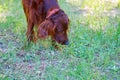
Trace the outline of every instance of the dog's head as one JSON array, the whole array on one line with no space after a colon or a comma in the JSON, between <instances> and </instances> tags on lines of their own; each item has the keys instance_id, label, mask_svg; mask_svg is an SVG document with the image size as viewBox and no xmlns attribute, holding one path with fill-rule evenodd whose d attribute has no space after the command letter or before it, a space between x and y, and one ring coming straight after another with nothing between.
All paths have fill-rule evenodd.
<instances>
[{"instance_id":1,"label":"dog's head","mask_svg":"<svg viewBox=\"0 0 120 80\"><path fill-rule=\"evenodd\" d=\"M38 28L38 37L41 38L45 38L50 35L52 38L54 40L59 43L64 45L68 45L69 43L67 33L69 22L69 20L67 16L64 12L65 11L59 10L54 12L53 11L52 15L48 15L48 16L45 21L41 24L40 25Z\"/></svg>"}]
</instances>

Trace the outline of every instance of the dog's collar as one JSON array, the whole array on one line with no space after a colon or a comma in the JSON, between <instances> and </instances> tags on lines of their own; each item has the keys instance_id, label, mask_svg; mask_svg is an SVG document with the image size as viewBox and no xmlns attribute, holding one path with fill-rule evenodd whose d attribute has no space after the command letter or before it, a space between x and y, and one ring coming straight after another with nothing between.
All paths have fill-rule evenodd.
<instances>
[{"instance_id":1,"label":"dog's collar","mask_svg":"<svg viewBox=\"0 0 120 80\"><path fill-rule=\"evenodd\" d=\"M51 9L48 13L46 19L47 19L54 14L60 10L59 8L53 8L55 9Z\"/></svg>"}]
</instances>

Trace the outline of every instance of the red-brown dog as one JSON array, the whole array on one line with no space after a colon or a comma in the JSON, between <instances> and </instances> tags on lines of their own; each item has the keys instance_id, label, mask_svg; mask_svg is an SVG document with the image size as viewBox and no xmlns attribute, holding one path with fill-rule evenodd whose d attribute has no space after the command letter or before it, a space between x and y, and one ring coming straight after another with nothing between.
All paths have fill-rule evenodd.
<instances>
[{"instance_id":1,"label":"red-brown dog","mask_svg":"<svg viewBox=\"0 0 120 80\"><path fill-rule=\"evenodd\" d=\"M58 4L58 1L56 0L22 0L23 8L24 8L24 12L26 16L27 22L27 31L26 33L28 41L31 41L36 42L36 41L37 37L42 39L46 38L47 36L51 36L52 40L52 42L57 42L61 44L68 45L69 43L67 35L67 33L69 21L68 17L62 9L61 10ZM34 29L35 26L37 26L37 35L38 36L36 37Z\"/></svg>"}]
</instances>

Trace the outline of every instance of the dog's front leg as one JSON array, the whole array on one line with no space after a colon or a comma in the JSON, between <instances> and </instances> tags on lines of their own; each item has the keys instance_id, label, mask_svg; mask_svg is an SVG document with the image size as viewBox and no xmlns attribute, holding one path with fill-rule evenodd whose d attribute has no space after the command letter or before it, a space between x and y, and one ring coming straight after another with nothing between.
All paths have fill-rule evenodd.
<instances>
[{"instance_id":1,"label":"dog's front leg","mask_svg":"<svg viewBox=\"0 0 120 80\"><path fill-rule=\"evenodd\" d=\"M34 24L30 22L28 22L27 32L26 33L27 39L30 44L31 40L32 42L36 42L36 39L34 31Z\"/></svg>"}]
</instances>

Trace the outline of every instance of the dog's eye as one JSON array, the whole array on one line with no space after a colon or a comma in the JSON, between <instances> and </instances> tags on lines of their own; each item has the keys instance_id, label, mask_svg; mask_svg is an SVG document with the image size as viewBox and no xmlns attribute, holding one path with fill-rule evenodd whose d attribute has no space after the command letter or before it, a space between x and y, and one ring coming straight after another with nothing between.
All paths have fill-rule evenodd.
<instances>
[{"instance_id":1,"label":"dog's eye","mask_svg":"<svg viewBox=\"0 0 120 80\"><path fill-rule=\"evenodd\" d=\"M62 30L58 30L59 34L60 33L64 32Z\"/></svg>"},{"instance_id":2,"label":"dog's eye","mask_svg":"<svg viewBox=\"0 0 120 80\"><path fill-rule=\"evenodd\" d=\"M62 34L66 33L64 32L66 31L62 31Z\"/></svg>"},{"instance_id":3,"label":"dog's eye","mask_svg":"<svg viewBox=\"0 0 120 80\"><path fill-rule=\"evenodd\" d=\"M66 32L62 30L60 31L58 31L58 33L63 34Z\"/></svg>"}]
</instances>

